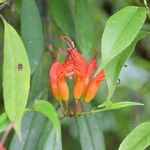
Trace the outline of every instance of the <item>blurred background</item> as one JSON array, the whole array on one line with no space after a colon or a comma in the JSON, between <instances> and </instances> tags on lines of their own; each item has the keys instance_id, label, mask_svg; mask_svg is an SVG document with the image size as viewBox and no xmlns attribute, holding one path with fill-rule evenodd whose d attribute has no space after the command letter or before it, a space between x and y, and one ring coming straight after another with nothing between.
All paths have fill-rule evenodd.
<instances>
[{"instance_id":1,"label":"blurred background","mask_svg":"<svg viewBox=\"0 0 150 150\"><path fill-rule=\"evenodd\" d=\"M51 65L55 60L60 47L65 47L65 45L58 37L61 35L66 35L71 37L74 41L80 52L85 56L88 61L98 52L100 53L101 42L101 38L107 19L121 8L132 5L139 6L144 6L143 0L88 0L87 2L83 0L56 0L54 3L53 0L37 0L35 1L41 17L44 39L44 44L41 58L37 66L33 71L31 75L31 85L28 106L31 107L36 98L45 99L53 103L56 108L58 105L51 93L49 82L49 70ZM150 36L139 41L131 58L126 62L126 66L122 68L122 71L120 75L120 81L113 96L112 100L116 102L121 101L133 101L143 103L144 107L139 106L121 109L121 110L110 111L93 115L80 116L78 119L74 118L66 118L62 120L62 142L64 150L99 150L103 149L110 150L116 150L122 141L136 126L145 121L149 121L150 109L150 99L149 101L150 93ZM23 141L19 142L15 134L12 132L7 142L8 149L17 150L33 150L40 147L40 142L42 143L41 137L48 140L46 137L53 137L49 128L47 119L39 114L32 113L25 116L22 127ZM10 6L4 8L1 12L8 22L18 31L19 35L22 35L21 29L22 1L20 0L13 0ZM1 20L0 23L0 98L0 113L4 112L2 89L2 73L3 51L3 25ZM96 106L104 101L107 95L107 84L104 82L95 98L92 102L89 107L93 107ZM148 18L141 30L150 31L150 18ZM71 90L73 86L73 81L68 80L69 85ZM60 56L57 60L63 61L64 57ZM69 100L73 101L73 96L71 96ZM31 14L30 18L35 16ZM148 1L149 6L150 6L150 2Z\"/></svg>"}]
</instances>

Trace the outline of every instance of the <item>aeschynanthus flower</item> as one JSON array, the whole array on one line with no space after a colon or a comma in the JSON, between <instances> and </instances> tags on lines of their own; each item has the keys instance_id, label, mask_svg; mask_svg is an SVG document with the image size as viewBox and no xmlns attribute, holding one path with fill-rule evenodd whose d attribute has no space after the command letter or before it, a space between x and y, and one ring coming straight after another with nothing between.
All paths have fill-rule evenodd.
<instances>
[{"instance_id":1,"label":"aeschynanthus flower","mask_svg":"<svg viewBox=\"0 0 150 150\"><path fill-rule=\"evenodd\" d=\"M68 63L67 65L64 61L63 65L62 63L58 69L57 75L58 77L57 78L58 88L61 96L64 101L68 101L69 99L69 90L66 80L66 75L68 71L69 68Z\"/></svg>"},{"instance_id":2,"label":"aeschynanthus flower","mask_svg":"<svg viewBox=\"0 0 150 150\"><path fill-rule=\"evenodd\" d=\"M67 57L67 61L70 65L71 66L73 71L76 75L75 83L74 88L74 95L75 99L80 99L83 94L85 86L85 80L87 68L87 64L85 59L77 50L77 49L74 44L72 40L68 37L62 37L60 38L64 39L67 44L68 44L69 48L67 50L68 54Z\"/></svg>"},{"instance_id":3,"label":"aeschynanthus flower","mask_svg":"<svg viewBox=\"0 0 150 150\"><path fill-rule=\"evenodd\" d=\"M60 65L58 62L57 62L53 63L53 65L51 67L49 75L50 75L50 81L51 89L53 94L57 101L58 99L58 101L62 100L62 98L59 91L58 87L57 78L58 78L57 75L57 71Z\"/></svg>"},{"instance_id":4,"label":"aeschynanthus flower","mask_svg":"<svg viewBox=\"0 0 150 150\"><path fill-rule=\"evenodd\" d=\"M66 77L67 77L71 79L75 73L76 78L75 79L74 91L73 91L75 99L77 100L81 98L82 97L84 97L85 102L90 102L95 96L102 81L106 79L105 78L104 71L102 71L98 74L96 75L94 79L91 79L94 72L97 68L97 62L96 58L93 58L88 64L85 59L77 50L72 40L68 37L63 36L63 37L60 38L62 39L66 42L69 47L68 49L67 47L67 56L63 64L62 62L61 64L57 62L52 65L50 72L50 82L52 89L53 94L56 99L60 101L61 100L68 101L69 99L69 90L68 86L66 82Z\"/></svg>"},{"instance_id":5,"label":"aeschynanthus flower","mask_svg":"<svg viewBox=\"0 0 150 150\"><path fill-rule=\"evenodd\" d=\"M50 81L52 92L55 98L59 101L61 100L68 101L69 97L69 90L68 86L66 82L66 77L65 77L67 73L67 69L68 67L65 63L61 64L57 62L55 62L52 66L50 70Z\"/></svg>"},{"instance_id":6,"label":"aeschynanthus flower","mask_svg":"<svg viewBox=\"0 0 150 150\"><path fill-rule=\"evenodd\" d=\"M89 84L85 93L85 97L84 98L85 102L87 102L87 103L91 101L95 96L97 92L102 81L105 80L105 76L104 71L101 71L100 73L96 75L94 79L91 80Z\"/></svg>"}]
</instances>

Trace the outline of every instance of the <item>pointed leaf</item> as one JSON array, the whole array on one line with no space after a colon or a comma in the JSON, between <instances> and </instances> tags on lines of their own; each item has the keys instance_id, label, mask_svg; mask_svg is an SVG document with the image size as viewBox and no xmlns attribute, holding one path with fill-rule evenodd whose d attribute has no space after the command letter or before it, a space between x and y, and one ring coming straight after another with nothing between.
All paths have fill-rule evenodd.
<instances>
[{"instance_id":1,"label":"pointed leaf","mask_svg":"<svg viewBox=\"0 0 150 150\"><path fill-rule=\"evenodd\" d=\"M117 85L117 80L118 80L121 69L125 63L126 60L130 57L134 50L137 42L142 38L148 35L150 35L150 33L148 32L139 32L139 33L132 43L116 57L108 63L108 64L105 68L106 77L106 81L108 86L108 95L107 100L109 100L113 94L114 91Z\"/></svg>"},{"instance_id":2,"label":"pointed leaf","mask_svg":"<svg viewBox=\"0 0 150 150\"><path fill-rule=\"evenodd\" d=\"M119 148L119 150L143 150L150 145L150 122L146 122L141 124L137 127L124 139Z\"/></svg>"},{"instance_id":3,"label":"pointed leaf","mask_svg":"<svg viewBox=\"0 0 150 150\"><path fill-rule=\"evenodd\" d=\"M21 30L23 41L27 50L32 71L33 74L33 72L39 63L41 56L42 53L44 48L43 45L43 40L44 40L42 28L41 18L39 12L39 11L34 0L22 0L21 18Z\"/></svg>"},{"instance_id":4,"label":"pointed leaf","mask_svg":"<svg viewBox=\"0 0 150 150\"><path fill-rule=\"evenodd\" d=\"M82 116L81 116L77 118L77 122L79 133L79 137L82 149L83 150L105 150L104 138L100 129L98 120L97 119L95 116L96 115L84 115Z\"/></svg>"},{"instance_id":5,"label":"pointed leaf","mask_svg":"<svg viewBox=\"0 0 150 150\"><path fill-rule=\"evenodd\" d=\"M124 102L120 102L114 103L107 105L106 106L104 109L109 110L120 109L125 107L134 106L143 105L143 104L135 102L125 101ZM98 107L99 107L99 106L98 105Z\"/></svg>"},{"instance_id":6,"label":"pointed leaf","mask_svg":"<svg viewBox=\"0 0 150 150\"><path fill-rule=\"evenodd\" d=\"M15 128L18 134L20 134L20 128L21 122L24 112L27 102L29 90L30 78L30 68L28 59L27 54L22 41L18 34L17 33L12 26L5 21L3 19L5 28L4 33L4 52L3 71L3 87L4 103L6 112L10 120L10 121L15 123Z\"/></svg>"},{"instance_id":7,"label":"pointed leaf","mask_svg":"<svg viewBox=\"0 0 150 150\"><path fill-rule=\"evenodd\" d=\"M118 102L116 103L110 102L105 105L99 105L98 108L104 107L106 107L101 110L108 110L119 109L124 107L135 106L143 105L144 104L134 102L126 101L122 102Z\"/></svg>"},{"instance_id":8,"label":"pointed leaf","mask_svg":"<svg viewBox=\"0 0 150 150\"><path fill-rule=\"evenodd\" d=\"M104 68L110 61L111 60L121 53L124 49L128 47L135 38L137 35L142 26L145 21L147 13L145 8L133 6L129 6L122 9L109 18L109 19L106 24L102 38L102 64Z\"/></svg>"}]
</instances>

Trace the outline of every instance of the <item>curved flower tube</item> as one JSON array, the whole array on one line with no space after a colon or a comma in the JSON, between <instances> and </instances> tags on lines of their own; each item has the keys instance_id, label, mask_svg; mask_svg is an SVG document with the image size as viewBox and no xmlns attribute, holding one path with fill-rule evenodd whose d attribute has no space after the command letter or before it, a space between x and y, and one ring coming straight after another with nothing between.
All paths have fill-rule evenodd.
<instances>
[{"instance_id":1,"label":"curved flower tube","mask_svg":"<svg viewBox=\"0 0 150 150\"><path fill-rule=\"evenodd\" d=\"M50 77L50 82L51 88L53 95L56 99L57 100L59 101L63 99L62 98L59 91L58 87L57 78L58 78L57 75L57 71L60 65L58 62L54 62L56 63L52 63L54 64L52 65L49 73Z\"/></svg>"},{"instance_id":2,"label":"curved flower tube","mask_svg":"<svg viewBox=\"0 0 150 150\"><path fill-rule=\"evenodd\" d=\"M84 99L86 103L90 102L95 96L97 92L102 81L106 79L105 78L104 71L101 71L100 73L96 75L94 79L91 80L89 84L85 93L85 95Z\"/></svg>"}]
</instances>

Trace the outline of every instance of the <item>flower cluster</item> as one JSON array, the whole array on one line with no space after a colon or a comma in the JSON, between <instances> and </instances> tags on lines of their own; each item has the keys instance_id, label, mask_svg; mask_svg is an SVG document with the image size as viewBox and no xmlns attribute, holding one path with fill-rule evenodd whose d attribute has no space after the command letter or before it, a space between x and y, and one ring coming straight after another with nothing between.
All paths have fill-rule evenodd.
<instances>
[{"instance_id":1,"label":"flower cluster","mask_svg":"<svg viewBox=\"0 0 150 150\"><path fill-rule=\"evenodd\" d=\"M64 62L63 63L55 62L52 65L50 71L50 83L53 95L59 102L62 101L68 102L69 100L69 89L66 81L66 77L73 79L73 76L75 76L75 82L73 92L75 99L75 100L79 100L83 97L84 102L87 103L91 101L95 96L101 83L105 78L104 71L99 72L93 79L92 76L95 70L97 70L97 61L95 56L90 62L87 62L83 56L79 53L72 40L68 37L64 36L60 38L62 39L66 42L69 47L66 50L66 58Z\"/></svg>"}]
</instances>

